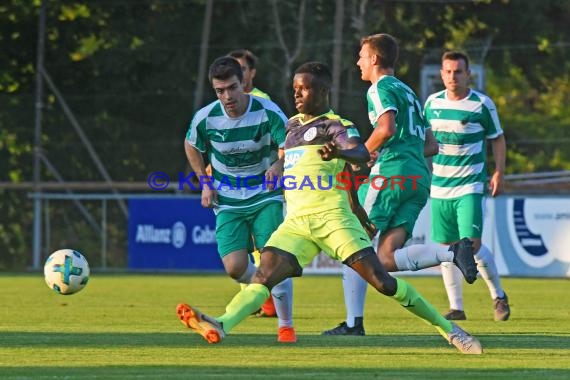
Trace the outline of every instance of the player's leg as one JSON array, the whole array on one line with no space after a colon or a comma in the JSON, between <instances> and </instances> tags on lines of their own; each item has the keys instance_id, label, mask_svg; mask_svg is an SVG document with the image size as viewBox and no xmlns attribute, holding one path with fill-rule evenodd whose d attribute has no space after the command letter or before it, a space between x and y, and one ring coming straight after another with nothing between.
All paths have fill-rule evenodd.
<instances>
[{"instance_id":1,"label":"player's leg","mask_svg":"<svg viewBox=\"0 0 570 380\"><path fill-rule=\"evenodd\" d=\"M228 274L240 284L249 284L256 268L249 258L247 252L247 243L250 239L250 235L249 228L246 221L246 215L242 213L230 211L221 211L216 218L216 239L218 243L218 251L222 260L225 269ZM217 343L222 340L225 334L220 323L213 318L206 315L186 304L182 303L177 306L176 311L179 318L183 324L199 333L210 343Z\"/></svg>"},{"instance_id":2,"label":"player's leg","mask_svg":"<svg viewBox=\"0 0 570 380\"><path fill-rule=\"evenodd\" d=\"M464 353L478 354L482 352L480 342L455 325L443 318L413 287L402 280L393 278L382 266L365 232L355 215L348 211L339 210L338 212L330 212L311 223L311 228L315 241L323 251L333 258L341 261L345 264L350 266L379 292L393 298L408 310L436 327L441 334L452 344Z\"/></svg>"},{"instance_id":3,"label":"player's leg","mask_svg":"<svg viewBox=\"0 0 570 380\"><path fill-rule=\"evenodd\" d=\"M457 241L460 237L457 222L457 215L456 211L455 200L439 199L432 198L430 206L431 218L431 237L432 241L448 246L450 242ZM442 262L440 266L443 282L449 302L449 309L443 316L450 320L462 320L466 319L463 303L463 276L461 272L453 262Z\"/></svg>"},{"instance_id":4,"label":"player's leg","mask_svg":"<svg viewBox=\"0 0 570 380\"><path fill-rule=\"evenodd\" d=\"M379 292L394 299L408 311L435 327L446 340L460 350L460 352L467 354L482 354L482 349L480 342L475 338L451 322L442 317L430 303L422 297L420 293L410 284L400 278L393 278L383 267L371 249L364 249L352 255L344 262L348 264Z\"/></svg>"},{"instance_id":5,"label":"player's leg","mask_svg":"<svg viewBox=\"0 0 570 380\"><path fill-rule=\"evenodd\" d=\"M335 327L324 331L322 335L365 335L363 322L367 283L353 270L343 264L342 272L343 292L346 311L346 319ZM358 190L359 201L371 220L375 225L379 232L374 240L377 241L379 235L386 230L391 217L391 208L390 204L391 200L373 187L369 182L362 184ZM379 178L379 165L374 165L371 169L369 179ZM375 187L381 187L380 183Z\"/></svg>"},{"instance_id":6,"label":"player's leg","mask_svg":"<svg viewBox=\"0 0 570 380\"><path fill-rule=\"evenodd\" d=\"M435 266L443 262L456 262L469 283L475 282L477 271L472 249L467 238L450 245L442 245L433 243L415 244L404 247L404 243L411 237L415 224L429 197L429 191L427 187L419 186L415 189L407 189L400 192L401 200L391 222L390 229L382 238L380 253L380 260L385 268L389 271L396 271L409 270L414 271Z\"/></svg>"},{"instance_id":7,"label":"player's leg","mask_svg":"<svg viewBox=\"0 0 570 380\"><path fill-rule=\"evenodd\" d=\"M270 294L271 289L286 278L301 275L303 266L307 265L318 253L318 248L303 232L311 230L307 225L303 224L303 220L289 219L282 224L272 235L261 257L261 264L252 279L252 284L237 294L226 307L226 312L221 316L214 319L185 304L178 305L177 309L180 319L211 343L217 343L222 340L227 333L250 314L261 306ZM288 252L302 252L303 255L295 256ZM277 248L282 246L286 249Z\"/></svg>"},{"instance_id":8,"label":"player's leg","mask_svg":"<svg viewBox=\"0 0 570 380\"><path fill-rule=\"evenodd\" d=\"M485 203L485 198L479 194L471 194L460 198L457 208L459 217L458 222L459 230L461 235L470 237L473 242L475 257L479 271L487 286L493 300L494 310L494 319L497 321L507 321L510 315L510 308L508 304L508 298L501 285L500 277L495 262L494 255L481 241L483 226Z\"/></svg>"},{"instance_id":9,"label":"player's leg","mask_svg":"<svg viewBox=\"0 0 570 380\"><path fill-rule=\"evenodd\" d=\"M246 316L248 311L255 310L251 308L259 307L264 302L263 296L268 297L271 289L287 277L301 276L302 269L318 254L319 248L311 241L310 234L311 229L304 218L290 218L285 220L271 236L267 242L267 246L262 250L260 267L252 279L252 284L235 296L226 309L226 313L217 319L223 323L226 333L230 330ZM294 252L294 255L289 252Z\"/></svg>"},{"instance_id":10,"label":"player's leg","mask_svg":"<svg viewBox=\"0 0 570 380\"><path fill-rule=\"evenodd\" d=\"M342 264L342 271L343 293L346 312L346 319L333 328L323 331L321 335L342 336L340 335L361 336L365 336L365 331L363 321L365 299L366 295L367 282L360 277L360 275L348 266Z\"/></svg>"},{"instance_id":11,"label":"player's leg","mask_svg":"<svg viewBox=\"0 0 570 380\"><path fill-rule=\"evenodd\" d=\"M185 325L201 335L210 343L218 343L238 324L261 306L269 296L271 288L290 276L297 276L301 274L302 270L293 255L274 249L268 249L261 258L261 263L252 279L252 283L238 293L234 297L226 307L226 312L217 319L200 312L197 308L184 304L179 304L176 310L179 318Z\"/></svg>"},{"instance_id":12,"label":"player's leg","mask_svg":"<svg viewBox=\"0 0 570 380\"><path fill-rule=\"evenodd\" d=\"M219 213L216 218L216 238L218 245L218 251L222 260L226 273L240 284L249 284L252 276L256 269L255 266L248 257L247 244L250 238L250 234L248 224L246 220L246 215L240 212L226 210Z\"/></svg>"},{"instance_id":13,"label":"player's leg","mask_svg":"<svg viewBox=\"0 0 570 380\"><path fill-rule=\"evenodd\" d=\"M272 288L287 278L301 275L302 271L298 263L293 255L285 251L272 247L268 247L263 249L260 266L252 278L252 283L245 289L239 292L226 307L226 312L221 316L216 318L222 325L225 332L228 333L236 325L261 306L270 294Z\"/></svg>"},{"instance_id":14,"label":"player's leg","mask_svg":"<svg viewBox=\"0 0 570 380\"><path fill-rule=\"evenodd\" d=\"M268 316L277 314L279 331L286 331L282 328L288 327L292 331L293 323L292 311L293 297L292 293L293 291L292 280L288 278L273 287L271 292L272 296L262 305L261 311ZM258 247L264 247L272 234L279 226L283 221L283 204L280 202L268 202L256 213L255 217L251 222L255 245ZM273 310L269 310L272 305Z\"/></svg>"}]
</instances>

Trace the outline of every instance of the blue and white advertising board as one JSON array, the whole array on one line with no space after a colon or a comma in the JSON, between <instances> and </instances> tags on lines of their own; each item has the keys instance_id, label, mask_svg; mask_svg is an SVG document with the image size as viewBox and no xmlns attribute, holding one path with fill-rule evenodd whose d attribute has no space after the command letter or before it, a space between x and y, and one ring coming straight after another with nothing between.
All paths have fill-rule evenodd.
<instances>
[{"instance_id":1,"label":"blue and white advertising board","mask_svg":"<svg viewBox=\"0 0 570 380\"><path fill-rule=\"evenodd\" d=\"M501 196L486 199L482 241L494 254L499 273L504 276L531 277L570 277L570 197L544 196ZM430 213L430 201L421 212L414 228L413 235L408 244L429 243L431 230ZM321 253L304 272L307 273L341 273L341 266ZM433 275L439 273L439 266L414 272L401 272L407 274Z\"/></svg>"},{"instance_id":2,"label":"blue and white advertising board","mask_svg":"<svg viewBox=\"0 0 570 380\"><path fill-rule=\"evenodd\" d=\"M128 251L128 268L139 270L164 270L181 271L188 270L211 271L223 271L223 266L217 251L217 246L215 236L215 217L211 209L206 209L201 206L199 198L143 198L129 200Z\"/></svg>"},{"instance_id":3,"label":"blue and white advertising board","mask_svg":"<svg viewBox=\"0 0 570 380\"><path fill-rule=\"evenodd\" d=\"M570 277L570 197L502 197L495 200L494 205L494 231L492 245L495 254L501 257L505 266L502 272L507 275L541 277Z\"/></svg>"}]
</instances>

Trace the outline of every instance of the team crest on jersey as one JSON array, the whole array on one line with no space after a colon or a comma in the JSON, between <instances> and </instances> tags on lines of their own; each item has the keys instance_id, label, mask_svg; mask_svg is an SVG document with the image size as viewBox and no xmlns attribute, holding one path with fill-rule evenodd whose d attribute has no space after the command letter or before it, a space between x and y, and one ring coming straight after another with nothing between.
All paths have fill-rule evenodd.
<instances>
[{"instance_id":1,"label":"team crest on jersey","mask_svg":"<svg viewBox=\"0 0 570 380\"><path fill-rule=\"evenodd\" d=\"M316 127L311 127L304 133L303 137L305 141L310 141L314 140L317 135L317 131Z\"/></svg>"}]
</instances>

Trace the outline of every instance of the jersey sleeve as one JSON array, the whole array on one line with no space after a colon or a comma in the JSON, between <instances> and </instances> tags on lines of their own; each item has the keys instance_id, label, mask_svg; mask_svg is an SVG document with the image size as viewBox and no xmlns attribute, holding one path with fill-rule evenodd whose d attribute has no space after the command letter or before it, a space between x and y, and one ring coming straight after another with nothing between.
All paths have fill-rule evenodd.
<instances>
[{"instance_id":1,"label":"jersey sleeve","mask_svg":"<svg viewBox=\"0 0 570 380\"><path fill-rule=\"evenodd\" d=\"M281 110L276 104L273 110L268 110L268 117L270 121L270 128L271 140L280 148L284 148L285 138L285 126L287 122L287 118Z\"/></svg>"},{"instance_id":2,"label":"jersey sleeve","mask_svg":"<svg viewBox=\"0 0 570 380\"><path fill-rule=\"evenodd\" d=\"M339 149L343 150L345 149L349 149L356 143L361 143L360 136L358 130L353 123L349 121L344 119L339 119L341 120L336 120L330 123L329 127L327 129L327 133L331 139Z\"/></svg>"},{"instance_id":3,"label":"jersey sleeve","mask_svg":"<svg viewBox=\"0 0 570 380\"><path fill-rule=\"evenodd\" d=\"M369 108L368 110L370 123L375 126L380 116L389 111L398 112L396 96L392 92L381 86L380 87L379 83L369 88L367 95Z\"/></svg>"},{"instance_id":4,"label":"jersey sleeve","mask_svg":"<svg viewBox=\"0 0 570 380\"><path fill-rule=\"evenodd\" d=\"M199 117L199 114L196 114L192 120L186 135L186 140L190 145L194 147L198 150L203 153L206 151L207 147L206 123L206 119Z\"/></svg>"},{"instance_id":5,"label":"jersey sleeve","mask_svg":"<svg viewBox=\"0 0 570 380\"><path fill-rule=\"evenodd\" d=\"M494 139L503 134L495 104L489 97L484 97L482 103L483 107L482 112L482 124L485 129L485 135L487 139Z\"/></svg>"}]
</instances>

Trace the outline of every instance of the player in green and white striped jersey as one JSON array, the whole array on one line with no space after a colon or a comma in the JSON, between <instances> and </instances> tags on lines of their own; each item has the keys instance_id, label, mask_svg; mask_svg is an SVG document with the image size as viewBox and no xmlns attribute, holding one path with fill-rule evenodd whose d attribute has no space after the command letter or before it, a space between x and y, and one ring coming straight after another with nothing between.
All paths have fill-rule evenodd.
<instances>
[{"instance_id":1,"label":"player in green and white striped jersey","mask_svg":"<svg viewBox=\"0 0 570 380\"><path fill-rule=\"evenodd\" d=\"M433 158L433 171L431 189L432 238L435 242L447 244L460 238L469 237L473 243L473 249L478 268L489 289L494 302L495 320L502 321L509 319L510 311L507 295L502 288L493 255L487 246L481 244L481 235L483 227L483 205L487 179L486 156L486 141L490 140L495 162L495 170L489 182L492 197L500 194L503 188L506 148L505 140L494 103L488 96L469 88L469 61L465 54L458 52L446 52L442 58L441 76L446 89L431 95L427 100L425 106L425 115L431 126L439 145L439 154ZM461 275L452 263L441 263L442 273L451 308L445 316L449 319L466 319L463 304Z\"/></svg>"},{"instance_id":2,"label":"player in green and white striped jersey","mask_svg":"<svg viewBox=\"0 0 570 380\"><path fill-rule=\"evenodd\" d=\"M243 91L251 95L266 99L271 100L270 96L266 93L255 87L253 81L257 73L258 58L250 50L244 49L237 49L230 52L228 55L236 59L241 66L243 75ZM272 296L271 298L270 296L256 315L262 317L272 317L276 316L276 312ZM259 266L260 262L260 254L259 250L254 250L253 243L251 241L251 245L248 249L251 253L253 259L256 266ZM241 284L242 290L247 284Z\"/></svg>"},{"instance_id":3,"label":"player in green and white striped jersey","mask_svg":"<svg viewBox=\"0 0 570 380\"><path fill-rule=\"evenodd\" d=\"M429 173L424 157L437 153L438 145L423 116L422 108L414 92L395 76L395 66L398 56L398 45L395 39L387 34L376 34L362 38L358 62L362 79L371 83L367 93L369 121L374 129L365 144L370 154L379 157L372 163L369 180L358 189L359 200L371 221L378 229L375 246L376 253L384 267L389 271L414 271L434 266L446 261L456 262L468 278L476 278L476 268L469 239L465 239L450 246L442 246L435 244L418 244L405 246L406 241L410 238L416 221L429 196ZM325 331L323 335L364 335L363 318L366 284L362 277L348 266L343 265L343 284L347 314L346 320L333 329ZM412 175L417 181L410 181Z\"/></svg>"},{"instance_id":4,"label":"player in green and white striped jersey","mask_svg":"<svg viewBox=\"0 0 570 380\"><path fill-rule=\"evenodd\" d=\"M201 184L201 202L203 207L213 208L216 215L216 237L219 252L226 272L239 283L249 283L256 269L248 256L248 247L252 237L256 248L263 248L270 236L283 221L283 199L282 190L274 185L283 173L283 151L286 117L277 105L271 101L246 94L243 89L243 73L239 62L231 57L220 57L213 62L209 70L209 78L218 99L195 113L185 140L186 155ZM292 285L289 279L273 288L272 293L282 304L276 305L280 328L292 329ZM202 153L207 155L212 167L212 176L207 176Z\"/></svg>"}]
</instances>

